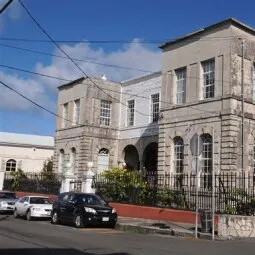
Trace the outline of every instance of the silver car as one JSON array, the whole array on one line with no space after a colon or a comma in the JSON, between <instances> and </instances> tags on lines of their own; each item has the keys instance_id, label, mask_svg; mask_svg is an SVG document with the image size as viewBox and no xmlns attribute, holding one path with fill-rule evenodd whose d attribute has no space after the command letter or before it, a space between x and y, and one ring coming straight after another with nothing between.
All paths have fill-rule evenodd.
<instances>
[{"instance_id":1,"label":"silver car","mask_svg":"<svg viewBox=\"0 0 255 255\"><path fill-rule=\"evenodd\" d=\"M0 191L0 212L13 212L14 210L14 206L17 200L17 198L15 192L7 191Z\"/></svg>"}]
</instances>

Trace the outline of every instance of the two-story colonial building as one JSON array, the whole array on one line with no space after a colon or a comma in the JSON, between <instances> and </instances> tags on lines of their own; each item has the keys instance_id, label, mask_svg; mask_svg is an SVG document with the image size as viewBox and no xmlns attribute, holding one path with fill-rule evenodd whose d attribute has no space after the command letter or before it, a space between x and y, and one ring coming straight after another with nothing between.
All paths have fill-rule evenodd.
<instances>
[{"instance_id":1,"label":"two-story colonial building","mask_svg":"<svg viewBox=\"0 0 255 255\"><path fill-rule=\"evenodd\" d=\"M243 170L247 172L254 172L255 139L255 49L255 30L234 19L228 19L210 26L176 40L168 42L161 46L163 53L163 64L162 71L163 75L162 90L162 113L164 117L160 120L159 143L158 172L179 173L192 171L192 162L194 158L191 153L190 142L194 134L198 134L202 138L201 172L211 174L213 164L216 171L230 171ZM242 90L245 98L242 102Z\"/></svg>"}]
</instances>

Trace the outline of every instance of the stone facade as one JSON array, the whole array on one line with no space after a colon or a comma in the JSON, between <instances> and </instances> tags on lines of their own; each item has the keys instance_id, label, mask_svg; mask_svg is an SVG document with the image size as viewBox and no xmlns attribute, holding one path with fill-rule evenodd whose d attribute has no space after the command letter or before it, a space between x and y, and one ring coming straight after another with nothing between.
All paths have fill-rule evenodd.
<instances>
[{"instance_id":1,"label":"stone facade","mask_svg":"<svg viewBox=\"0 0 255 255\"><path fill-rule=\"evenodd\" d=\"M253 158L254 148L254 127L255 117L254 92L255 84L254 73L255 51L255 30L233 19L228 19L175 41L167 43L161 46L163 51L162 84L162 110L163 117L160 122L159 135L158 168L159 172L169 172L173 173L176 171L174 163L175 157L174 150L176 137L183 139L183 172L192 172L191 165L194 158L191 154L190 145L190 139L196 133L203 137L209 137L213 142L209 145L204 142L201 163L202 168L209 164L208 173L214 164L215 171L232 171L241 170L242 166L242 124L242 99L241 95L242 75L241 69L242 57L242 42L239 38L244 38L244 111L245 115L244 128L244 171L253 171L254 162ZM204 65L205 61L214 61L214 75L213 82L207 78L214 85L214 95L209 98L205 98L205 72ZM176 100L177 90L177 72L179 68L185 68L186 72L185 83L184 102L178 105ZM209 148L210 152L206 154L205 150Z\"/></svg>"},{"instance_id":2,"label":"stone facade","mask_svg":"<svg viewBox=\"0 0 255 255\"><path fill-rule=\"evenodd\" d=\"M154 73L154 74L123 82L124 83L116 83L103 79L94 78L90 79L82 78L59 87L58 106L58 115L62 117L57 119L57 128L55 140L54 170L60 172L67 171L66 165L68 162L72 163L72 172L78 175L87 170L87 162L92 161L94 170L98 172L101 164L105 164L105 168L122 167L124 162L133 169L142 168L145 164L142 160L146 160L147 152L156 154L153 162L148 162L149 157L147 157L147 165L154 163L154 169L157 165L158 121L152 123L151 116L151 95L160 94L161 82L161 73ZM100 117L101 105L102 99L111 103L110 126L100 125ZM128 100L134 100L134 122L132 126L127 125ZM77 113L75 113L77 99L79 102L79 124L75 123ZM105 153L100 156L101 150L107 151L107 156ZM68 105L68 111L64 113L64 108Z\"/></svg>"},{"instance_id":3,"label":"stone facade","mask_svg":"<svg viewBox=\"0 0 255 255\"><path fill-rule=\"evenodd\" d=\"M218 234L220 237L231 238L254 238L255 236L255 220L254 216L247 216L227 215L219 215L218 228Z\"/></svg>"}]
</instances>

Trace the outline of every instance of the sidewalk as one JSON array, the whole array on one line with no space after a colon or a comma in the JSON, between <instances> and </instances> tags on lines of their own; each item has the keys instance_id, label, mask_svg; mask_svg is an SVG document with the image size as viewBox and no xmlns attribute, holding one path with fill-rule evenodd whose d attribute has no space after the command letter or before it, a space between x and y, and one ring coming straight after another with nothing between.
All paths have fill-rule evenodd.
<instances>
[{"instance_id":1,"label":"sidewalk","mask_svg":"<svg viewBox=\"0 0 255 255\"><path fill-rule=\"evenodd\" d=\"M165 221L150 220L146 219L122 217L120 216L118 220L117 228L121 230L139 233L146 234L156 234L173 236L177 237L190 238L195 238L195 225L188 223L181 223ZM202 226L198 225L198 238L211 240L212 237L211 233L201 233L201 227ZM216 235L215 235L215 240L223 240Z\"/></svg>"}]
</instances>

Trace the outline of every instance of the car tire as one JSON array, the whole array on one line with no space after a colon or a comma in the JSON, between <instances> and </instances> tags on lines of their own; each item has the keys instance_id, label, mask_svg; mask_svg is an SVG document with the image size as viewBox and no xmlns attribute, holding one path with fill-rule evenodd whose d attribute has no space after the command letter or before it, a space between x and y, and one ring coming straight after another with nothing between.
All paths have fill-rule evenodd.
<instances>
[{"instance_id":1,"label":"car tire","mask_svg":"<svg viewBox=\"0 0 255 255\"><path fill-rule=\"evenodd\" d=\"M14 218L18 218L19 216L19 215L16 208L15 209L13 214Z\"/></svg>"},{"instance_id":2,"label":"car tire","mask_svg":"<svg viewBox=\"0 0 255 255\"><path fill-rule=\"evenodd\" d=\"M32 220L31 211L29 209L26 214L26 218L29 222L30 221Z\"/></svg>"},{"instance_id":3,"label":"car tire","mask_svg":"<svg viewBox=\"0 0 255 255\"><path fill-rule=\"evenodd\" d=\"M80 214L76 214L74 217L74 226L77 228L83 228L84 227L83 218L82 220L82 215Z\"/></svg>"},{"instance_id":4,"label":"car tire","mask_svg":"<svg viewBox=\"0 0 255 255\"><path fill-rule=\"evenodd\" d=\"M51 223L54 224L59 224L59 220L57 211L54 211L51 218Z\"/></svg>"},{"instance_id":5,"label":"car tire","mask_svg":"<svg viewBox=\"0 0 255 255\"><path fill-rule=\"evenodd\" d=\"M114 229L116 228L116 223L111 223L109 226L109 228Z\"/></svg>"}]
</instances>

